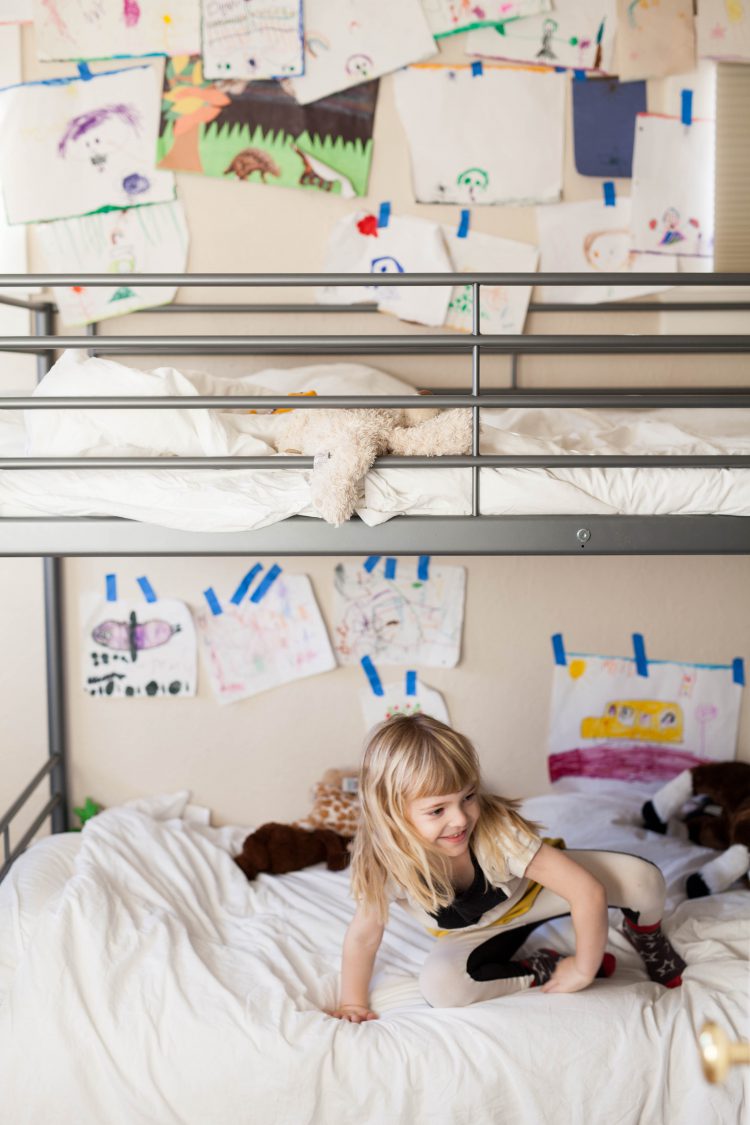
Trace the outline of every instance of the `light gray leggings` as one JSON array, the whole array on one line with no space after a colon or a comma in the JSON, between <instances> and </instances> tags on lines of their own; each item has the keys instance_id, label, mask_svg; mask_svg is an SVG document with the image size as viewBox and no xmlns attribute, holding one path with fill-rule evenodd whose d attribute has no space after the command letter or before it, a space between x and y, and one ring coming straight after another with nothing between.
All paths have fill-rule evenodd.
<instances>
[{"instance_id":1,"label":"light gray leggings","mask_svg":"<svg viewBox=\"0 0 750 1125\"><path fill-rule=\"evenodd\" d=\"M529 988L534 981L531 975L515 975L490 980L474 979L469 970L476 972L479 964L508 962L532 930L544 922L570 913L569 902L543 887L529 910L503 925L496 924L476 929L450 931L437 939L424 964L419 979L422 995L432 1007L457 1007L509 995ZM661 921L666 895L665 881L659 868L648 861L626 853L594 850L566 850L565 854L596 877L606 888L608 906L628 909L640 924L647 927Z\"/></svg>"}]
</instances>

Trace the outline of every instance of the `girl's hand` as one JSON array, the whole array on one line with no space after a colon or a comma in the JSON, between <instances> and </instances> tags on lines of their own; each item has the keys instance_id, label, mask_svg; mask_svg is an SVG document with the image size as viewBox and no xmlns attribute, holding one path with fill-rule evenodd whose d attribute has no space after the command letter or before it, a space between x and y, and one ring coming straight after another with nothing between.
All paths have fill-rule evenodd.
<instances>
[{"instance_id":1,"label":"girl's hand","mask_svg":"<svg viewBox=\"0 0 750 1125\"><path fill-rule=\"evenodd\" d=\"M378 1018L377 1014L371 1010L366 1006L351 1004L346 1004L332 1010L326 1010L326 1014L330 1015L331 1017L345 1020L355 1023L364 1022Z\"/></svg>"},{"instance_id":2,"label":"girl's hand","mask_svg":"<svg viewBox=\"0 0 750 1125\"><path fill-rule=\"evenodd\" d=\"M575 957L570 956L559 961L552 976L541 988L542 992L570 993L582 990L590 984L593 979L593 975L581 971L576 962Z\"/></svg>"}]
</instances>

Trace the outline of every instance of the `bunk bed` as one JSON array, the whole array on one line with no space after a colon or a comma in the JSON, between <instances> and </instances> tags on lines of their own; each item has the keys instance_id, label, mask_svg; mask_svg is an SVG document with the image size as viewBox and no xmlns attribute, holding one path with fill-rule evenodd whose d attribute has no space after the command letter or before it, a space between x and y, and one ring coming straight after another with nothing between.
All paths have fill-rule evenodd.
<instances>
[{"instance_id":1,"label":"bunk bed","mask_svg":"<svg viewBox=\"0 0 750 1125\"><path fill-rule=\"evenodd\" d=\"M80 939L84 924L100 942L98 977L76 963L60 998L92 1056L75 1063L64 1047L65 1023L52 1008L30 1013L16 1026L30 1052L13 1079L46 1065L46 1037L33 1031L43 1021L58 1054L50 1082L57 1103L68 1097L71 1120L205 1122L213 1113L239 1121L393 1121L428 1119L437 1122L627 1120L643 1122L741 1121L743 1096L739 1083L710 1092L687 1057L700 1019L717 1015L736 1035L742 1033L742 891L700 905L680 901L683 876L706 858L680 841L644 840L634 827L637 799L632 796L624 828L622 796L602 796L595 814L580 794L529 801L527 814L564 825L571 846L593 846L592 826L623 850L640 850L667 870L676 939L696 971L677 997L645 981L625 942L617 951L629 986L617 996L607 980L577 997L530 997L535 1040L554 1066L529 1060L523 1013L482 1004L472 1011L430 1013L395 967L420 958L420 937L400 919L389 929L379 1001L384 1016L376 1027L323 1024L319 1008L333 999L338 948L350 911L343 875L321 884L318 869L248 886L229 861L247 828L211 829L183 795L140 802L103 814L79 837L67 833L65 689L62 662L61 569L65 556L169 555L750 554L750 514L487 514L482 502L487 471L530 468L695 469L747 479L749 454L488 454L480 448L480 409L741 409L750 407L750 384L718 386L713 373L700 388L524 389L518 361L527 356L704 355L748 354L750 335L559 335L483 336L479 330L482 285L591 285L591 275L389 275L389 285L472 285L472 333L367 335L215 336L57 335L51 301L0 298L33 311L34 335L3 340L0 350L35 355L41 379L61 349L85 349L97 355L463 356L469 370L466 387L436 390L423 404L472 411L472 454L445 458L381 458L378 469L459 469L471 474L466 515L401 515L373 527L357 518L337 528L300 514L250 531L200 532L105 516L10 515L0 518L0 556L44 556L49 758L0 820L6 895L13 933L0 948L0 986L15 976L22 961L29 981L53 946L35 947L35 933L57 943ZM133 942L118 916L117 893L173 927L180 906L167 886L195 868L203 884L184 882L181 893L201 899L166 958L176 964L193 950L198 974L207 970L208 1027L227 1035L228 1053L209 1048L204 1029L175 998L195 979L165 972L164 990L155 989L152 962L139 966L134 997L147 1013L123 1059L113 1058L124 1014L110 990L108 942ZM311 469L313 458L30 457L0 457L4 471L190 470ZM0 277L0 289L20 285L118 284L273 288L372 284L370 275L195 275ZM750 301L720 299L531 306L530 312L748 312ZM171 409L175 401L151 397L45 397L5 396L2 410L94 409ZM215 303L165 306L160 313L361 313L362 306ZM632 284L733 288L750 286L750 274L646 275L631 275ZM180 398L180 409L248 409L288 407L285 395ZM420 405L413 397L342 395L297 399L301 409ZM11 824L48 777L50 799L13 847ZM491 355L510 356L510 385L488 389L482 383L482 358ZM167 999L168 1037L183 1023L186 1037L170 1053L159 1032L160 1002ZM208 1064L210 1077L194 1084L174 1057L187 1056L196 1075ZM53 836L26 849L49 817ZM601 275L594 284L622 284L620 275ZM622 1039L608 1035L613 1019L622 1021ZM564 922L557 923L559 943L571 940ZM453 1066L464 1082L457 1103ZM90 912L102 910L105 922L95 924ZM50 1107L36 1094L37 1113ZM0 1064L1 1086L12 1079ZM283 1077L299 1065L293 1085Z\"/></svg>"}]
</instances>

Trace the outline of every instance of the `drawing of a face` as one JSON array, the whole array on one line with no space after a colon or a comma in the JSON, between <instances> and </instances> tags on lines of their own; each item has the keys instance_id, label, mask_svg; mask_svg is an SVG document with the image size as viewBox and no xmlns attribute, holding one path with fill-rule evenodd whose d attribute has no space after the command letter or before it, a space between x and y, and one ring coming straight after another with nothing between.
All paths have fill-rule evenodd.
<instances>
[{"instance_id":1,"label":"drawing of a face","mask_svg":"<svg viewBox=\"0 0 750 1125\"><path fill-rule=\"evenodd\" d=\"M404 273L404 267L393 257L387 255L382 257L378 257L372 260L370 266L370 272L383 274Z\"/></svg>"},{"instance_id":2,"label":"drawing of a face","mask_svg":"<svg viewBox=\"0 0 750 1125\"><path fill-rule=\"evenodd\" d=\"M373 67L373 60L366 54L359 53L350 56L345 65L345 70L348 75L361 78L368 78Z\"/></svg>"},{"instance_id":3,"label":"drawing of a face","mask_svg":"<svg viewBox=\"0 0 750 1125\"><path fill-rule=\"evenodd\" d=\"M131 105L120 104L101 107L76 116L68 122L65 131L58 144L58 154L64 158L71 156L85 159L99 173L103 173L111 158L125 147L139 131L139 116Z\"/></svg>"},{"instance_id":4,"label":"drawing of a face","mask_svg":"<svg viewBox=\"0 0 750 1125\"><path fill-rule=\"evenodd\" d=\"M481 193L487 190L489 182L489 175L484 169L474 167L463 171L457 178L457 183L459 187L465 188L471 201L476 199L477 193Z\"/></svg>"},{"instance_id":5,"label":"drawing of a face","mask_svg":"<svg viewBox=\"0 0 750 1125\"><path fill-rule=\"evenodd\" d=\"M630 247L630 234L628 230L606 230L590 232L584 240L583 249L585 259L594 270L605 272L616 272L630 269L634 261L634 256Z\"/></svg>"}]
</instances>

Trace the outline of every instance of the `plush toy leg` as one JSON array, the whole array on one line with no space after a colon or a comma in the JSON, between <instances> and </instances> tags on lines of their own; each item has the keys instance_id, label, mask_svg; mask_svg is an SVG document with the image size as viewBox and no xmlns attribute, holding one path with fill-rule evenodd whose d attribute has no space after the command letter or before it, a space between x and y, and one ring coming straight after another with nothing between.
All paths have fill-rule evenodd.
<instances>
[{"instance_id":1,"label":"plush toy leg","mask_svg":"<svg viewBox=\"0 0 750 1125\"><path fill-rule=\"evenodd\" d=\"M745 844L734 844L718 857L705 865L699 871L688 877L686 884L688 897L697 898L724 891L750 870L750 850Z\"/></svg>"},{"instance_id":2,"label":"plush toy leg","mask_svg":"<svg viewBox=\"0 0 750 1125\"><path fill-rule=\"evenodd\" d=\"M311 488L311 498L313 506L326 521L337 526L349 519L354 511L361 489L363 479L379 452L378 442L366 434L361 434L357 441L347 440L345 435L330 449L315 453Z\"/></svg>"},{"instance_id":3,"label":"plush toy leg","mask_svg":"<svg viewBox=\"0 0 750 1125\"><path fill-rule=\"evenodd\" d=\"M645 827L651 830L664 834L667 830L667 822L690 798L693 794L693 778L690 770L685 770L655 793L652 798L642 806L642 815Z\"/></svg>"}]
</instances>

